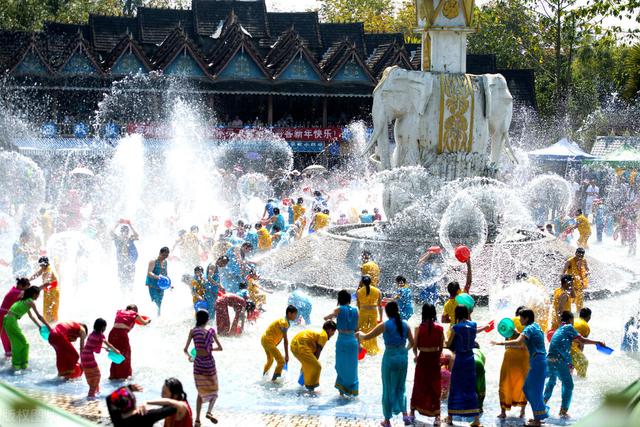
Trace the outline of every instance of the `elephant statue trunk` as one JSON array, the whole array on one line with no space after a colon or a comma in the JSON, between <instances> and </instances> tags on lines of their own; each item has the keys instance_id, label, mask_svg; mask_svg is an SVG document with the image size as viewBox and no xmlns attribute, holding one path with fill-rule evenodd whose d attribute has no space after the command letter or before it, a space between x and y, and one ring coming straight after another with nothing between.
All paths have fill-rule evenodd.
<instances>
[{"instance_id":1,"label":"elephant statue trunk","mask_svg":"<svg viewBox=\"0 0 640 427\"><path fill-rule=\"evenodd\" d=\"M381 170L391 169L390 150L388 136L388 125L389 121L385 112L385 108L380 98L374 97L372 112L374 131L369 142L364 150L365 155L375 148L374 153L370 156L370 160ZM376 153L378 158L376 160Z\"/></svg>"}]
</instances>

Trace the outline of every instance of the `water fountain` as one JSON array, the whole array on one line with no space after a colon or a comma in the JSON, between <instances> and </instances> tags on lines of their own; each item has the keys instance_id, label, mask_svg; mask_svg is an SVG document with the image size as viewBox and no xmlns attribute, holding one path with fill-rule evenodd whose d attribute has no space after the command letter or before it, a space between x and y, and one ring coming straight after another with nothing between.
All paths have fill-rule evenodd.
<instances>
[{"instance_id":1,"label":"water fountain","mask_svg":"<svg viewBox=\"0 0 640 427\"><path fill-rule=\"evenodd\" d=\"M500 181L499 165L505 136L490 118L493 113L505 120L510 112L494 113L508 104L508 93L496 86L502 79L442 72L440 64L455 72L449 58L436 58L442 43L434 32L430 45L432 73L406 74L406 84L426 98L423 83L431 86L430 100L444 99L446 106L458 90L475 101L475 110L461 114L437 111L436 103L423 99L427 109L407 122L396 119L396 153L391 154L382 135L387 123L378 122L372 139L373 161L387 168L367 178L364 156L354 162L354 177L332 193L330 209L357 217L360 206L383 206L389 222L373 225L337 226L277 250L260 259L261 274L276 285L297 282L317 289L311 323L316 328L336 304L327 291L356 287L360 251L370 249L382 266L382 286L387 289L395 274L401 273L417 284L416 259L430 246L437 243L445 248L444 280L462 279L462 272L450 254L454 246L463 242L472 248L475 277L473 293L491 305L475 309L474 319L485 323L517 304L539 304L540 289L514 282L516 272L525 271L540 278L547 288L556 284L559 269L572 250L537 231L535 217L543 207L567 214L571 201L566 181L556 176L540 176L523 189ZM158 75L132 77L116 83L98 111L98 127L117 114L141 122L161 119L168 123L166 148L154 145L153 138L133 134L120 139L102 167L95 167L95 192L88 205L104 224L93 230L84 223L76 229L53 235L46 250L61 263L62 319L89 322L99 316L111 323L115 310L135 301L143 314L155 313L143 283L146 265L161 245L171 246L178 229L204 223L211 217L257 219L270 192L261 160L270 157L273 169L291 169L291 151L281 139L265 134L256 148L253 134L240 134L229 146L216 149L206 137L211 122L197 101L180 99L177 88ZM224 351L216 354L221 390L217 408L233 413L252 412L368 417L379 412L380 390L379 380L380 358L367 357L361 364L361 398L341 401L332 388L334 355L332 341L322 354L323 369L319 393L311 396L296 385L299 364L292 359L282 382L273 384L259 376L263 357L259 346L260 336L267 323L281 316L287 301L287 292L276 288L268 297L267 312L239 338L224 338ZM181 377L193 404L195 391L191 378L192 367L182 353L182 345L193 322L193 308L188 289L179 282L184 267L172 259L168 269L176 287L166 295L162 318L154 318L151 326L132 330L134 380L147 388L141 399L157 397L163 377ZM6 367L0 371L0 379L21 387L51 390L81 399L87 388L83 381L60 382L55 376L53 353L30 324L24 327L32 348L32 373L14 378ZM638 375L640 365L618 354L612 358L591 353L590 385L579 384L582 399L574 404L574 417L589 412L606 388L618 385L627 375ZM131 219L141 236L134 288L122 289L116 284L115 261L108 231L119 218ZM626 297L592 301L594 333L619 340L625 319L614 316ZM621 269L591 261L594 297L627 290L630 275ZM442 145L423 143L433 130L426 122L439 123L441 114L444 127L451 118L475 119L464 141L443 135ZM478 338L488 357L487 371L488 389L495 394L502 350L488 346L489 336ZM30 181L17 171L0 165L0 173L6 173L29 198L29 213L42 202L38 177L32 190L25 190ZM157 91L166 110L161 118L145 115L145 98L129 88L137 85ZM12 214L0 216L0 244L5 251L14 242L20 223ZM386 108L385 87L393 81L403 94L409 90L397 76L408 72L392 69L374 95L377 108ZM426 14L420 6L420 16L429 22L428 30L446 34L443 17ZM498 412L497 396L486 399L486 414ZM352 132L360 147L367 148L362 128ZM41 175L27 160L20 159L33 176ZM231 173L237 164L248 165L237 178ZM103 379L102 389L109 390L119 385ZM109 368L105 357L98 360L104 373ZM410 367L407 388L411 390L414 367ZM4 286L10 283L4 268L0 277ZM404 134L414 128L425 135ZM409 145L413 136L419 141L418 147ZM461 1L456 23L463 18ZM67 174L75 165L72 161L64 169ZM303 328L294 325L292 334ZM558 407L557 395L551 403Z\"/></svg>"}]
</instances>

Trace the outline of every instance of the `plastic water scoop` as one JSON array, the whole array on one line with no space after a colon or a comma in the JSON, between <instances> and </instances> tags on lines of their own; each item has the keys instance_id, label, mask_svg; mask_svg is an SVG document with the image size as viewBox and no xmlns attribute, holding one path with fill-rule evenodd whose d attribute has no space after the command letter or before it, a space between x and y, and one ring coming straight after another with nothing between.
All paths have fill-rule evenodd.
<instances>
[{"instance_id":1,"label":"plastic water scoop","mask_svg":"<svg viewBox=\"0 0 640 427\"><path fill-rule=\"evenodd\" d=\"M48 341L50 334L50 332L49 328L46 327L48 326L42 325L39 330L40 336L46 341Z\"/></svg>"},{"instance_id":2,"label":"plastic water scoop","mask_svg":"<svg viewBox=\"0 0 640 427\"><path fill-rule=\"evenodd\" d=\"M112 351L109 351L108 356L111 361L115 364L121 364L125 359L125 357L121 354L116 353Z\"/></svg>"},{"instance_id":3,"label":"plastic water scoop","mask_svg":"<svg viewBox=\"0 0 640 427\"><path fill-rule=\"evenodd\" d=\"M471 295L465 293L461 293L456 296L455 299L458 305L462 305L466 307L467 307L468 311L471 312L473 311L475 305L475 301Z\"/></svg>"},{"instance_id":4,"label":"plastic water scoop","mask_svg":"<svg viewBox=\"0 0 640 427\"><path fill-rule=\"evenodd\" d=\"M615 351L611 348L606 346L599 345L601 344L596 344L596 349L600 352L606 355L610 355Z\"/></svg>"},{"instance_id":5,"label":"plastic water scoop","mask_svg":"<svg viewBox=\"0 0 640 427\"><path fill-rule=\"evenodd\" d=\"M157 285L160 289L165 290L169 289L171 286L171 281L168 277L160 275L158 281L157 280Z\"/></svg>"},{"instance_id":6,"label":"plastic water scoop","mask_svg":"<svg viewBox=\"0 0 640 427\"><path fill-rule=\"evenodd\" d=\"M505 338L508 339L512 337L515 331L515 324L511 318L503 318L499 323L497 328L500 335Z\"/></svg>"},{"instance_id":7,"label":"plastic water scoop","mask_svg":"<svg viewBox=\"0 0 640 427\"><path fill-rule=\"evenodd\" d=\"M144 316L140 315L139 318L136 318L135 323L135 324L143 326L146 324L141 321L149 322L150 318L149 316Z\"/></svg>"}]
</instances>

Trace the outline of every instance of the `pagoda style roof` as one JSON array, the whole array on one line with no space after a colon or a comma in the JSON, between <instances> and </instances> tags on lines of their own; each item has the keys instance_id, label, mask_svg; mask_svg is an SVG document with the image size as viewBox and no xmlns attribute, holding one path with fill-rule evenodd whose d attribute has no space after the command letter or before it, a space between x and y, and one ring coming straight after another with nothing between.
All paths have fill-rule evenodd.
<instances>
[{"instance_id":1,"label":"pagoda style roof","mask_svg":"<svg viewBox=\"0 0 640 427\"><path fill-rule=\"evenodd\" d=\"M32 33L0 29L0 71L18 79L33 77L51 82L56 79L74 77L76 86L107 87L110 81L126 74L154 71L183 78L195 78L209 90L237 93L299 93L332 96L369 96L385 68L395 65L408 69L420 69L420 45L406 44L401 33L365 34L363 23L320 23L317 12L268 12L264 0L192 0L190 10L138 7L136 17L90 15L87 24L68 24L45 22L42 30ZM534 96L532 72L512 72L507 80L515 92L530 99ZM495 56L468 55L468 69L470 73L496 73ZM63 86L69 84L66 80L58 83Z\"/></svg>"},{"instance_id":2,"label":"pagoda style roof","mask_svg":"<svg viewBox=\"0 0 640 427\"><path fill-rule=\"evenodd\" d=\"M114 72L113 67L126 55L132 55L144 69L144 71L150 71L154 68L146 57L143 51L131 34L125 34L111 51L109 55L105 60L103 64L103 67L106 72L110 72L114 74L120 74L118 71Z\"/></svg>"},{"instance_id":3,"label":"pagoda style roof","mask_svg":"<svg viewBox=\"0 0 640 427\"><path fill-rule=\"evenodd\" d=\"M130 35L132 39L139 40L139 28L137 19L130 17L118 17L94 15L89 15L89 27L90 35L95 51L109 53L122 40L123 36Z\"/></svg>"},{"instance_id":4,"label":"pagoda style roof","mask_svg":"<svg viewBox=\"0 0 640 427\"><path fill-rule=\"evenodd\" d=\"M358 68L366 77L370 82L375 83L376 79L372 74L360 55L359 50L355 43L346 40L341 42L336 42L326 53L321 62L321 66L328 76L334 79L347 63L356 68L349 73L351 78L355 77Z\"/></svg>"},{"instance_id":5,"label":"pagoda style roof","mask_svg":"<svg viewBox=\"0 0 640 427\"><path fill-rule=\"evenodd\" d=\"M377 46L372 52L371 56L367 59L367 63L373 75L378 79L379 79L386 68L394 65L398 65L409 70L413 68L411 61L403 45L400 45L395 39L390 43L382 44Z\"/></svg>"},{"instance_id":6,"label":"pagoda style roof","mask_svg":"<svg viewBox=\"0 0 640 427\"><path fill-rule=\"evenodd\" d=\"M318 65L310 50L305 45L304 41L293 27L284 31L273 46L265 59L267 68L272 72L274 79L279 78L288 68L297 57L300 61L304 60L308 66L313 70L319 79L326 80L326 77Z\"/></svg>"},{"instance_id":7,"label":"pagoda style roof","mask_svg":"<svg viewBox=\"0 0 640 427\"><path fill-rule=\"evenodd\" d=\"M320 32L323 45L327 47L332 46L337 42L348 40L354 43L359 53L364 57L366 57L366 53L364 33L364 23L320 23Z\"/></svg>"},{"instance_id":8,"label":"pagoda style roof","mask_svg":"<svg viewBox=\"0 0 640 427\"><path fill-rule=\"evenodd\" d=\"M276 36L281 34L290 29L294 30L298 33L306 47L317 56L317 53L321 51L323 46L320 34L320 26L317 12L271 12L267 14L271 34Z\"/></svg>"}]
</instances>

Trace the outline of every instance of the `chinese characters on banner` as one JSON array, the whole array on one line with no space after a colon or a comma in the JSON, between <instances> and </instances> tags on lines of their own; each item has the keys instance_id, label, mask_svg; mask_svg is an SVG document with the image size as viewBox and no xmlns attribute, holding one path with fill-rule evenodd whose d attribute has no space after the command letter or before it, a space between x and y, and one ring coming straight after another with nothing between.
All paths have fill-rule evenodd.
<instances>
[{"instance_id":1,"label":"chinese characters on banner","mask_svg":"<svg viewBox=\"0 0 640 427\"><path fill-rule=\"evenodd\" d=\"M343 131L342 127L310 128L227 128L209 127L207 129L208 137L223 140L230 139L242 131L244 135L250 136L253 131L258 137L265 131L269 131L276 135L281 137L287 141L310 142L337 142L342 141ZM169 137L170 133L169 129L153 124L128 124L127 131L131 134L136 133L148 138Z\"/></svg>"}]
</instances>

